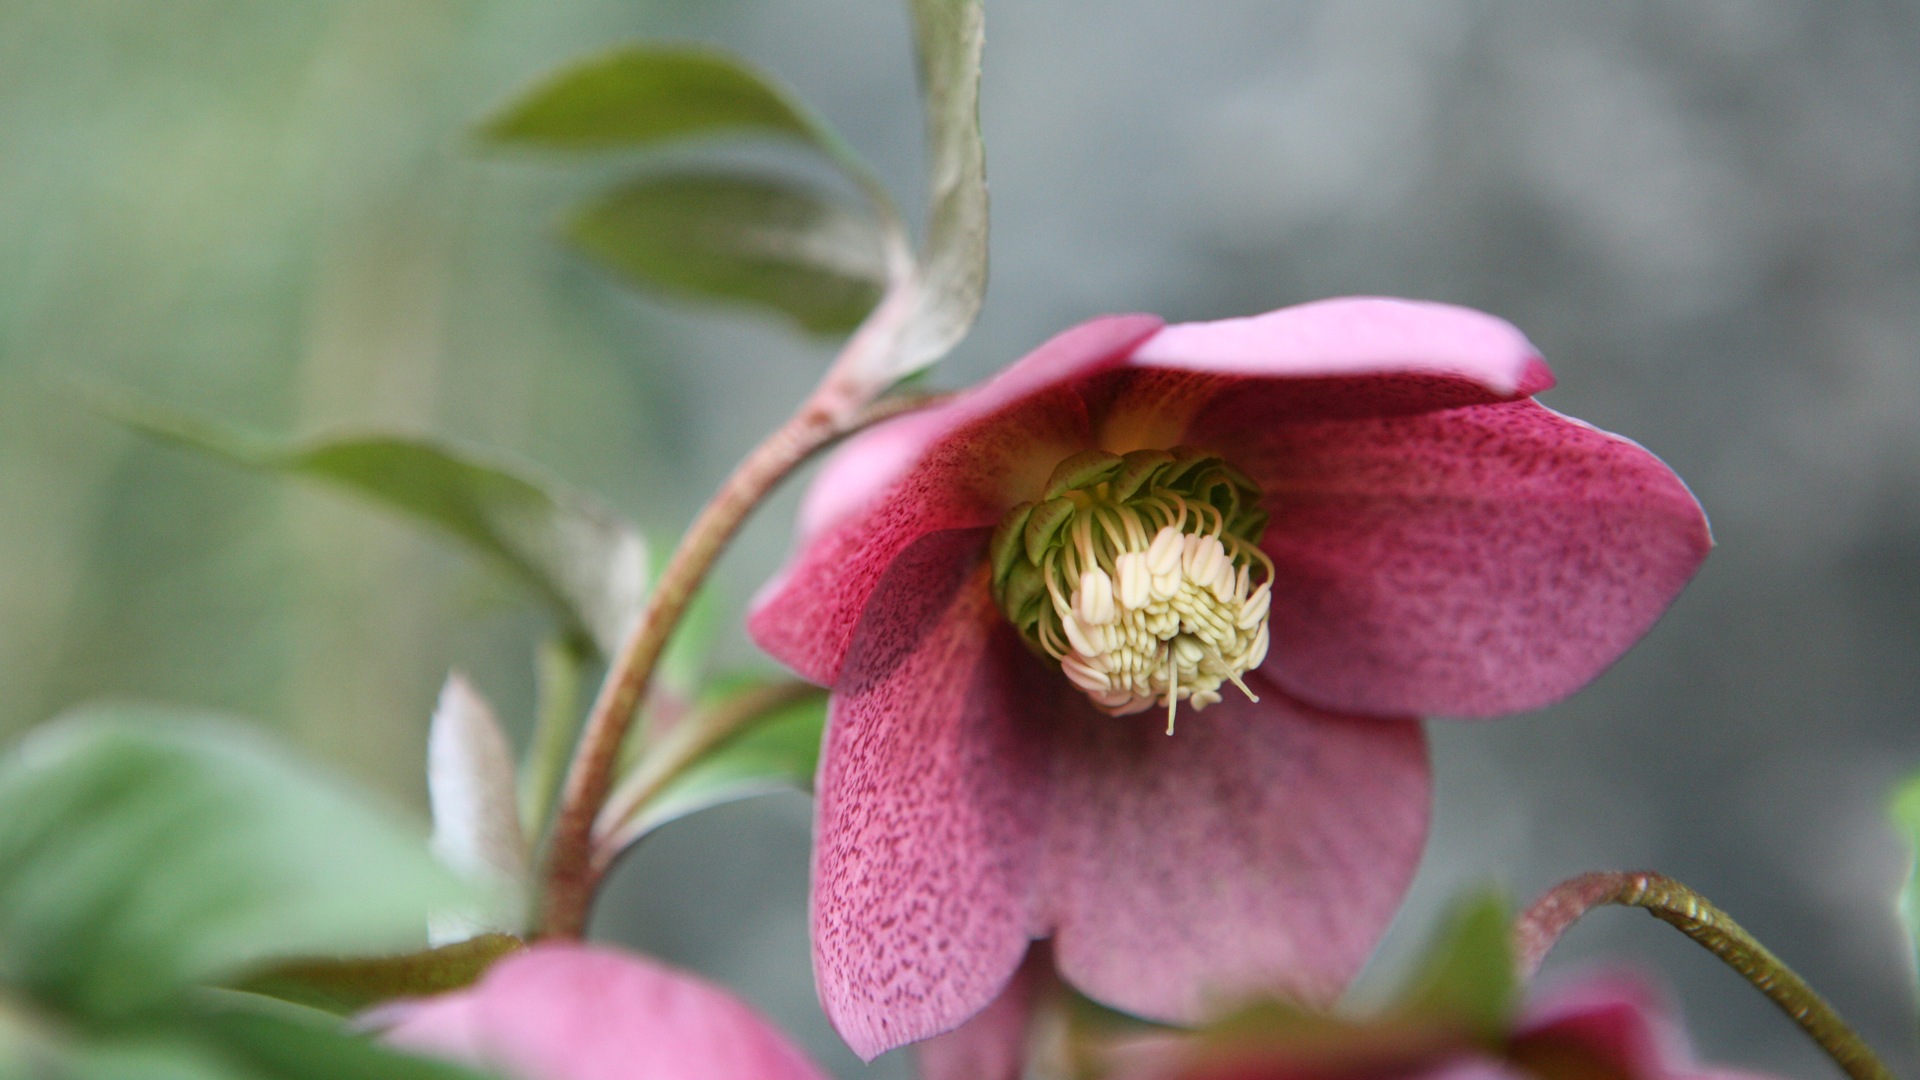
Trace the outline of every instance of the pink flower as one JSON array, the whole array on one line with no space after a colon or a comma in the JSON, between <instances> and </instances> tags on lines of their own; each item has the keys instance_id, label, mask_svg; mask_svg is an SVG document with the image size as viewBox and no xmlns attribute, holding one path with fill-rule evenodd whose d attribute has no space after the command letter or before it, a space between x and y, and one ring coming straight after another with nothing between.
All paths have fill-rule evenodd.
<instances>
[{"instance_id":1,"label":"pink flower","mask_svg":"<svg viewBox=\"0 0 1920 1080\"><path fill-rule=\"evenodd\" d=\"M472 988L380 1010L374 1022L389 1025L383 1039L402 1048L505 1072L517 1080L623 1080L635 1076L666 1080L823 1080L823 1073L754 1010L722 990L688 974L636 956L571 944L540 944L501 960Z\"/></svg>"},{"instance_id":2,"label":"pink flower","mask_svg":"<svg viewBox=\"0 0 1920 1080\"><path fill-rule=\"evenodd\" d=\"M1658 995L1637 979L1611 975L1588 979L1546 996L1523 1012L1509 1031L1491 1040L1385 1023L1353 1024L1325 1021L1309 1029L1283 1033L1243 1029L1230 1036L1156 1037L1123 1049L1111 1080L1526 1080L1531 1077L1591 1078L1595 1080L1765 1080L1753 1074L1696 1066L1683 1032L1669 1017Z\"/></svg>"},{"instance_id":3,"label":"pink flower","mask_svg":"<svg viewBox=\"0 0 1920 1080\"><path fill-rule=\"evenodd\" d=\"M954 1028L995 999L1034 939L1048 938L1063 978L1100 1001L1153 1018L1191 1021L1212 1001L1260 989L1327 1001L1344 987L1395 911L1424 845L1430 785L1420 714L1486 716L1546 705L1591 680L1649 628L1696 569L1711 544L1703 514L1678 477L1644 449L1534 404L1552 375L1513 326L1465 308L1383 299L1338 299L1236 320L1167 326L1151 316L1104 317L1061 334L977 390L856 437L824 466L801 511L799 553L756 602L749 629L767 651L835 693L820 775L813 895L816 978L828 1014L855 1051L867 1056Z\"/></svg>"}]
</instances>

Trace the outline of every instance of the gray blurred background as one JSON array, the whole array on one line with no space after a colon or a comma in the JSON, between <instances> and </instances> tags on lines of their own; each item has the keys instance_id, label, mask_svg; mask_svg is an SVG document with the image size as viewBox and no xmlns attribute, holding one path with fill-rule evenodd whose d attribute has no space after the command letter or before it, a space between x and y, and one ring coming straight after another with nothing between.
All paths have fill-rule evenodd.
<instances>
[{"instance_id":1,"label":"gray blurred background","mask_svg":"<svg viewBox=\"0 0 1920 1080\"><path fill-rule=\"evenodd\" d=\"M1906 0L1641 0L1611 4L1340 0L1060 0L990 4L984 115L994 202L993 284L979 328L935 381L972 382L1071 322L1117 309L1211 319L1344 292L1400 294L1476 305L1521 325L1561 375L1549 404L1648 444L1687 478L1713 517L1720 547L1669 617L1618 667L1568 704L1505 722L1432 725L1439 784L1435 840L1413 898L1373 974L1389 977L1456 890L1491 878L1523 898L1580 869L1656 866L1703 890L1810 977L1905 1074L1920 1071L1908 961L1889 909L1905 858L1882 820L1886 790L1920 759L1920 5ZM176 0L0 1L0 726L12 733L84 697L128 695L210 705L255 717L405 803L421 805L420 748L435 688L460 664L516 723L531 710L529 651L543 625L472 562L356 504L140 443L76 407L60 388L70 375L100 379L275 432L390 426L509 449L603 495L664 545L730 463L808 387L829 354L767 323L634 297L553 241L556 216L632 163L483 158L463 136L472 119L566 58L639 35L716 40L769 67L829 117L910 201L920 179L905 14L889 0ZM669 828L620 870L597 929L718 977L759 1003L845 1075L907 1076L904 1054L863 1071L819 1020L805 958L806 801L795 795L725 809ZM1709 1058L1805 1077L1833 1075L1782 1017L1672 931L1633 912L1601 912L1572 933L1558 961L1637 958L1662 973ZM791 493L765 512L720 570L729 619L786 549ZM724 662L758 662L733 641Z\"/></svg>"}]
</instances>

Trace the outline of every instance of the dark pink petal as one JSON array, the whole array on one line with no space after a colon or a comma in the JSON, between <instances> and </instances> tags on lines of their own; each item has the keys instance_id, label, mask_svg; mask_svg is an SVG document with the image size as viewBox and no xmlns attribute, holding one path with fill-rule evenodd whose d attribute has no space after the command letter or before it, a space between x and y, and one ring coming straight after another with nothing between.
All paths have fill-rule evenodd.
<instances>
[{"instance_id":1,"label":"dark pink petal","mask_svg":"<svg viewBox=\"0 0 1920 1080\"><path fill-rule=\"evenodd\" d=\"M1324 1005L1338 995L1371 952L1403 896L1420 856L1429 815L1430 779L1423 732L1415 721L1334 716L1301 706L1255 683L1264 700L1252 704L1235 693L1198 714L1182 707L1174 736L1163 733L1164 716L1104 717L1071 690L1058 694L1057 777L1052 799L1054 837L1045 871L1056 963L1066 981L1103 1002L1151 1018L1189 1023L1249 992L1275 992Z\"/></svg>"},{"instance_id":2,"label":"dark pink petal","mask_svg":"<svg viewBox=\"0 0 1920 1080\"><path fill-rule=\"evenodd\" d=\"M383 1036L394 1045L471 1064L506 1070L518 1080L621 1080L637 1076L668 1080L821 1080L823 1074L758 1013L728 993L693 976L640 957L572 944L540 944L502 960L470 989L389 1009L382 1016L398 1020Z\"/></svg>"},{"instance_id":3,"label":"dark pink petal","mask_svg":"<svg viewBox=\"0 0 1920 1080\"><path fill-rule=\"evenodd\" d=\"M1586 1061L1602 1063L1615 1074L1633 1080L1666 1080L1669 1061L1686 1061L1685 1037L1666 1019L1663 1002L1651 986L1638 979L1617 975L1590 977L1545 994L1527 1008L1513 1035L1513 1052L1523 1059L1534 1054L1573 1054Z\"/></svg>"},{"instance_id":4,"label":"dark pink petal","mask_svg":"<svg viewBox=\"0 0 1920 1080\"><path fill-rule=\"evenodd\" d=\"M1157 329L1160 321L1149 316L1115 316L1089 322L1057 336L987 384L940 408L908 416L855 438L828 461L809 492L802 514L801 549L792 563L757 596L747 626L758 644L802 675L822 683L833 683L866 600L893 557L916 539L937 530L993 525L1010 505L1031 497L1061 459L1088 444L1085 407L1071 385L1075 379L1122 362L1133 346Z\"/></svg>"},{"instance_id":5,"label":"dark pink petal","mask_svg":"<svg viewBox=\"0 0 1920 1080\"><path fill-rule=\"evenodd\" d=\"M1026 959L991 1004L956 1029L916 1045L921 1080L1017 1080L1026 1075L1034 1015L1047 997L1060 991L1047 943L1033 944Z\"/></svg>"},{"instance_id":6,"label":"dark pink petal","mask_svg":"<svg viewBox=\"0 0 1920 1080\"><path fill-rule=\"evenodd\" d=\"M981 553L986 529L927 535L893 562L858 627L834 696L819 778L813 890L813 933L816 979L825 1011L849 1046L865 1058L954 1028L997 998L1027 950L1046 778L1044 727L1027 718L1028 698L1017 674L1035 668L990 599Z\"/></svg>"},{"instance_id":7,"label":"dark pink petal","mask_svg":"<svg viewBox=\"0 0 1920 1080\"><path fill-rule=\"evenodd\" d=\"M1408 377L1412 386L1424 379L1439 385L1455 380L1482 387L1481 399L1529 396L1552 385L1552 375L1523 334L1508 322L1472 309L1445 304L1374 297L1347 297L1308 303L1249 317L1167 326L1135 350L1129 365L1270 380L1328 380L1329 392L1338 389L1334 379L1392 394L1395 380L1367 380L1366 376Z\"/></svg>"},{"instance_id":8,"label":"dark pink petal","mask_svg":"<svg viewBox=\"0 0 1920 1080\"><path fill-rule=\"evenodd\" d=\"M1574 1053L1591 1062L1602 1063L1618 1075L1636 1080L1767 1080L1759 1074L1696 1066L1685 1034L1670 1012L1663 996L1644 980L1622 972L1588 976L1543 994L1527 1008L1513 1035L1512 1048L1517 1060L1540 1054Z\"/></svg>"},{"instance_id":9,"label":"dark pink petal","mask_svg":"<svg viewBox=\"0 0 1920 1080\"><path fill-rule=\"evenodd\" d=\"M1527 401L1376 420L1273 425L1242 437L1229 455L1264 488L1273 517L1262 546L1276 562L1271 650L1263 671L1290 692L1325 707L1359 713L1485 716L1538 707L1566 696L1604 670L1654 623L1697 569L1712 544L1703 512L1677 475L1644 448Z\"/></svg>"}]
</instances>

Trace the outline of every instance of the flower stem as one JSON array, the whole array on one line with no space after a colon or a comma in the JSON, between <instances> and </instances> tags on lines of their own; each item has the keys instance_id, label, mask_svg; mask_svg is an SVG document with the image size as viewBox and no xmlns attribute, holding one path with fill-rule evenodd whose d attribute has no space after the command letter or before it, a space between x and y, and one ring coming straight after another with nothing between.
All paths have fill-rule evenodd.
<instances>
[{"instance_id":1,"label":"flower stem","mask_svg":"<svg viewBox=\"0 0 1920 1080\"><path fill-rule=\"evenodd\" d=\"M1514 928L1515 957L1523 977L1530 978L1564 932L1592 908L1608 904L1639 907L1684 933L1734 969L1796 1022L1853 1080L1894 1080L1894 1075L1836 1012L1798 975L1722 911L1694 891L1666 876L1650 872L1600 872L1577 876L1550 889L1521 916Z\"/></svg>"},{"instance_id":2,"label":"flower stem","mask_svg":"<svg viewBox=\"0 0 1920 1080\"><path fill-rule=\"evenodd\" d=\"M611 663L571 761L550 841L540 931L543 936L574 938L582 936L601 870L592 857L593 823L610 791L621 745L667 641L714 562L754 507L795 467L834 440L867 425L938 400L932 395L896 395L883 398L845 418L818 392L740 462L688 528L654 586L643 611Z\"/></svg>"}]
</instances>

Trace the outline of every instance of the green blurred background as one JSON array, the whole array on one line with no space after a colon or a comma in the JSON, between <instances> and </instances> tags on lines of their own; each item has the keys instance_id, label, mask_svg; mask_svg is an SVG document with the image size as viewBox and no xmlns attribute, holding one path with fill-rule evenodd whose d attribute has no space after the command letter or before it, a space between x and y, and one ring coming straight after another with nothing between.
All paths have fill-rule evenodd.
<instances>
[{"instance_id":1,"label":"green blurred background","mask_svg":"<svg viewBox=\"0 0 1920 1080\"><path fill-rule=\"evenodd\" d=\"M590 170L483 161L465 135L476 115L541 69L647 28L634 4L611 3L10 3L0 14L0 493L0 724L12 732L83 696L126 694L214 704L261 719L386 788L417 796L422 708L453 657L480 669L513 713L525 712L526 640L540 628L480 568L339 497L243 473L124 435L77 407L72 388L97 379L266 431L290 433L377 427L446 435L512 451L599 492L644 523L669 531L684 501L671 499L698 444L667 435L683 380L637 305L553 241L556 210L594 182Z\"/></svg>"},{"instance_id":2,"label":"green blurred background","mask_svg":"<svg viewBox=\"0 0 1920 1080\"><path fill-rule=\"evenodd\" d=\"M1920 761L1920 6L1906 0L1642 0L1610 5L1523 5L1485 0L1221 0L1192 10L1155 0L990 5L984 117L995 203L994 282L980 328L935 380L963 385L1074 321L1113 309L1212 319L1350 291L1422 296L1482 306L1525 328L1562 377L1547 403L1644 442L1676 466L1712 513L1721 547L1670 617L1617 668L1571 702L1513 722L1433 725L1439 789L1434 847L1384 963L1405 955L1455 889L1494 876L1522 897L1580 869L1654 865L1704 890L1815 980L1903 1072L1916 1068L1910 971L1889 910L1906 858L1883 824L1883 793ZM0 726L12 733L86 697L127 696L212 706L252 717L404 802L419 805L425 719L447 668L463 666L517 728L532 709L531 651L545 623L475 563L347 498L242 472L128 435L79 406L74 386L103 382L277 434L390 427L503 449L601 495L664 545L730 463L806 389L829 352L767 323L637 298L557 243L555 221L632 164L481 155L465 136L472 121L563 60L638 36L713 39L771 68L832 120L911 204L920 154L904 13L891 0L181 0L0 0ZM619 872L598 928L736 985L849 1076L861 1072L818 1019L805 958L806 803L795 795L722 810L665 830ZM1713 1058L1824 1076L1796 1033L1730 977L1648 920L1601 915L1567 942L1573 956L1640 956L1662 967ZM785 550L791 492L767 509L719 571L724 627ZM756 662L732 640L722 662Z\"/></svg>"}]
</instances>

